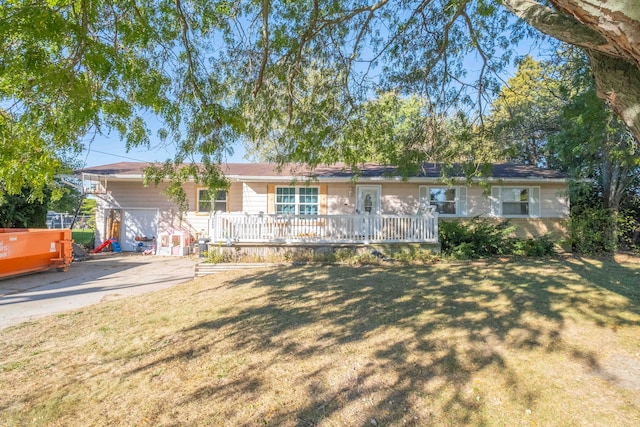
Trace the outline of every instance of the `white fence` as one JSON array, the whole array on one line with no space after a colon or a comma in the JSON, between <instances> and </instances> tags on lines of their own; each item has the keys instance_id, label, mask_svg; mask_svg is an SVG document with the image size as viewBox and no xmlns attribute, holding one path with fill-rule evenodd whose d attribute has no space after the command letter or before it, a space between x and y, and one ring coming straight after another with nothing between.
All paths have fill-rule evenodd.
<instances>
[{"instance_id":1,"label":"white fence","mask_svg":"<svg viewBox=\"0 0 640 427\"><path fill-rule=\"evenodd\" d=\"M438 220L437 213L429 213L422 215L287 215L231 213L214 213L210 220L210 236L212 242L288 242L329 243L388 243L413 242L436 243L438 234Z\"/></svg>"}]
</instances>

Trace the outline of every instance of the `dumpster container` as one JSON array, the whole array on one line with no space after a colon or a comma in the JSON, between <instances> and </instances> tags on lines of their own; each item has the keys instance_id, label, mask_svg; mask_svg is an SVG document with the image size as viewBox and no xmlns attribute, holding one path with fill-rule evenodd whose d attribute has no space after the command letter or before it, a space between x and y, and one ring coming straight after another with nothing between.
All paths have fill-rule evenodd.
<instances>
[{"instance_id":1,"label":"dumpster container","mask_svg":"<svg viewBox=\"0 0 640 427\"><path fill-rule=\"evenodd\" d=\"M61 271L67 271L73 257L71 229L18 229L0 228L0 279L28 273L43 271L55 268Z\"/></svg>"}]
</instances>

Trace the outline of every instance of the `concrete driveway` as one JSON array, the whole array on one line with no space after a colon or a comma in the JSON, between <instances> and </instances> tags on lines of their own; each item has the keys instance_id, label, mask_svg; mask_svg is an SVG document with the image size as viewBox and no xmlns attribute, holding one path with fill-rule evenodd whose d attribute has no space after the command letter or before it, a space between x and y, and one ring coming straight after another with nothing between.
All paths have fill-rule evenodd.
<instances>
[{"instance_id":1,"label":"concrete driveway","mask_svg":"<svg viewBox=\"0 0 640 427\"><path fill-rule=\"evenodd\" d=\"M145 256L141 254L100 254L87 261L73 262L67 273L53 271L0 280L0 329L36 318L83 307L105 301L144 293L166 288L193 279L196 260L191 258L175 257Z\"/></svg>"}]
</instances>

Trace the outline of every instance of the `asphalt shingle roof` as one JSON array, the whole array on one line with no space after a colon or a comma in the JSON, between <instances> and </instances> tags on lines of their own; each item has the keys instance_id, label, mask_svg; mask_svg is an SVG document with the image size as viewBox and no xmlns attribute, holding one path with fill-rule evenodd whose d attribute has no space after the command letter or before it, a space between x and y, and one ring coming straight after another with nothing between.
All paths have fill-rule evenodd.
<instances>
[{"instance_id":1,"label":"asphalt shingle roof","mask_svg":"<svg viewBox=\"0 0 640 427\"><path fill-rule=\"evenodd\" d=\"M312 170L303 165L284 165L280 170L275 164L265 163L227 163L221 165L222 170L227 176L250 177L296 177L314 176L320 178L351 178L353 174L349 168L342 164L319 166ZM555 170L528 165L509 163L492 164L491 171L488 176L497 179L565 179L566 175ZM150 163L136 162L121 162L85 168L77 171L92 174L107 175L134 176L141 175L144 169ZM360 177L367 178L400 176L397 167L367 164L360 167ZM442 165L430 163L425 163L420 171L410 177L423 178L438 178L442 176ZM460 177L464 176L461 167L455 165L447 172L447 176Z\"/></svg>"}]
</instances>

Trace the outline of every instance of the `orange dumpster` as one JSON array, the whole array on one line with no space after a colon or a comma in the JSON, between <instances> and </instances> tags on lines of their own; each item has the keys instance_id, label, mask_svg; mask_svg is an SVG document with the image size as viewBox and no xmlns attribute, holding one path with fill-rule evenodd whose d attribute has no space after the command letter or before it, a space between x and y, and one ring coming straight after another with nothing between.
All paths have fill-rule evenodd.
<instances>
[{"instance_id":1,"label":"orange dumpster","mask_svg":"<svg viewBox=\"0 0 640 427\"><path fill-rule=\"evenodd\" d=\"M66 272L73 258L71 229L30 229L0 228L0 279L22 274L43 271L53 268Z\"/></svg>"}]
</instances>

